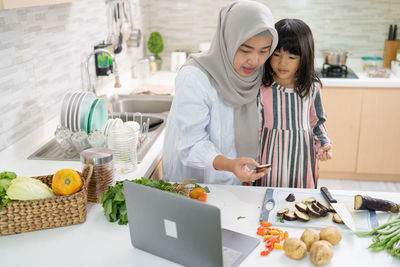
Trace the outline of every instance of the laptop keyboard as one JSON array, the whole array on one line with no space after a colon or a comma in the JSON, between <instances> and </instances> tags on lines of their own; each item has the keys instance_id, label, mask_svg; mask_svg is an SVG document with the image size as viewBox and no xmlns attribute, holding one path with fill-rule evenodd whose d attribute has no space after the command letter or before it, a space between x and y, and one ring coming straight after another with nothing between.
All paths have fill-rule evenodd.
<instances>
[{"instance_id":1,"label":"laptop keyboard","mask_svg":"<svg viewBox=\"0 0 400 267\"><path fill-rule=\"evenodd\" d=\"M223 246L223 266L225 267L229 267L233 265L233 264L242 254L241 252L227 247Z\"/></svg>"}]
</instances>

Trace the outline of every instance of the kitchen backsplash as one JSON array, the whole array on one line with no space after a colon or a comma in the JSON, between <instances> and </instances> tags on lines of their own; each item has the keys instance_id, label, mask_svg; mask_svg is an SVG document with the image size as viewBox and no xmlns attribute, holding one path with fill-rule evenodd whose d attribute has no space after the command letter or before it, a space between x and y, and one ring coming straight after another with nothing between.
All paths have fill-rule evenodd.
<instances>
[{"instance_id":1,"label":"kitchen backsplash","mask_svg":"<svg viewBox=\"0 0 400 267\"><path fill-rule=\"evenodd\" d=\"M334 1L318 0L259 0L259 2L265 3L272 11L275 21L285 18L298 18L303 20L309 25L313 32L316 44L317 56L322 57L321 51L327 49L343 49L351 53L350 57L359 58L363 56L383 56L384 42L387 38L390 24L400 24L400 0L338 0ZM165 43L165 49L162 55L165 62L164 67L169 70L169 56L172 51L180 49L190 51L197 51L199 42L208 42L212 39L217 22L218 10L231 1L227 0L147 0L144 4L144 15L143 13L145 33L155 29L163 35Z\"/></svg>"},{"instance_id":2,"label":"kitchen backsplash","mask_svg":"<svg viewBox=\"0 0 400 267\"><path fill-rule=\"evenodd\" d=\"M81 71L81 64L92 50L94 45L105 39L107 34L106 2L98 0L86 0L73 3L5 10L0 10L0 144L0 151L14 143L27 134L31 132L59 114L61 101L64 94L69 91L79 90L83 88L81 76L86 74ZM143 56L142 48L126 49L125 45L121 54L118 54L117 59L121 70L126 72L122 75L130 75L131 58ZM97 79L97 88L112 87L113 83L113 76ZM136 26L141 27L141 15L137 13L134 19ZM92 58L90 66L94 65ZM132 0L137 4L139 0ZM94 73L93 67L90 74Z\"/></svg>"}]
</instances>

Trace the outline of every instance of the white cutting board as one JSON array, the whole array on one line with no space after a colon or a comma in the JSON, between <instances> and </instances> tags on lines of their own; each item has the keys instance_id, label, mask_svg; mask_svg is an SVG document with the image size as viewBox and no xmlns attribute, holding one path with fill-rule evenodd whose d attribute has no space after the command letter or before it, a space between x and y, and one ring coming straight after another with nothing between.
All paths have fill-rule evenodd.
<instances>
[{"instance_id":1,"label":"white cutting board","mask_svg":"<svg viewBox=\"0 0 400 267\"><path fill-rule=\"evenodd\" d=\"M305 189L300 191L287 188L267 188L260 217L260 221L267 221L275 225L283 227L295 227L314 228L321 229L330 226L336 226L344 230L350 230L343 224L338 224L332 221L332 214L330 211L327 216L318 218L311 216L309 222L293 221L285 221L282 223L278 220L277 211L288 207L291 211L296 211L295 203L313 196L314 198L327 206L329 205L320 192L312 189ZM354 195L346 195L332 194L333 198L340 202L344 203L352 215L358 232L365 232L373 229L386 222L390 215L389 213L370 211L358 211L354 210ZM295 201L291 202L287 202L285 199L291 192L295 197Z\"/></svg>"}]
</instances>

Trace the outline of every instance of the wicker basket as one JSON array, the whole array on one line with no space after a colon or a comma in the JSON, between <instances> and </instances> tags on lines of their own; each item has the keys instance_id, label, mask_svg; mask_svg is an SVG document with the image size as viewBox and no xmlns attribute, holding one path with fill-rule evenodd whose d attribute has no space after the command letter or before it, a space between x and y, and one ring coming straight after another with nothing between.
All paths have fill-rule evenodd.
<instances>
[{"instance_id":1,"label":"wicker basket","mask_svg":"<svg viewBox=\"0 0 400 267\"><path fill-rule=\"evenodd\" d=\"M84 184L81 190L75 194L63 196L57 196L50 198L27 201L12 201L5 206L3 208L0 212L0 236L20 233L43 229L52 228L82 223L85 222L87 213L87 185L92 175L93 169L93 165L87 165L82 172L81 176L84 178ZM51 184L53 175L44 176L32 177L40 180L51 187Z\"/></svg>"}]
</instances>

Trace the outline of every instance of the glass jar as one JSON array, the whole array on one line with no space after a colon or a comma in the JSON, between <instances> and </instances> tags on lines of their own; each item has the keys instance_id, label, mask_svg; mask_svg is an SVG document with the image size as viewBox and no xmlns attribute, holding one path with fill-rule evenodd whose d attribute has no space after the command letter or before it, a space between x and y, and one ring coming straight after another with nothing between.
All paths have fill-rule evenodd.
<instances>
[{"instance_id":1,"label":"glass jar","mask_svg":"<svg viewBox=\"0 0 400 267\"><path fill-rule=\"evenodd\" d=\"M119 173L127 173L136 170L137 164L137 133L130 126L123 125L116 129L111 129L108 133L107 139L106 143L108 148L112 150L114 158L115 171Z\"/></svg>"},{"instance_id":2,"label":"glass jar","mask_svg":"<svg viewBox=\"0 0 400 267\"><path fill-rule=\"evenodd\" d=\"M108 187L114 185L114 177L113 170L114 166L113 159L113 153L110 149L98 147L84 150L80 154L80 159L84 166L88 164L93 164L93 173L88 185L88 194L87 198L88 202L93 203L100 203L102 195L108 190Z\"/></svg>"},{"instance_id":3,"label":"glass jar","mask_svg":"<svg viewBox=\"0 0 400 267\"><path fill-rule=\"evenodd\" d=\"M135 68L135 75L138 80L138 85L139 87L143 87L147 84L150 77L150 66L149 59L145 58L139 60Z\"/></svg>"}]
</instances>

